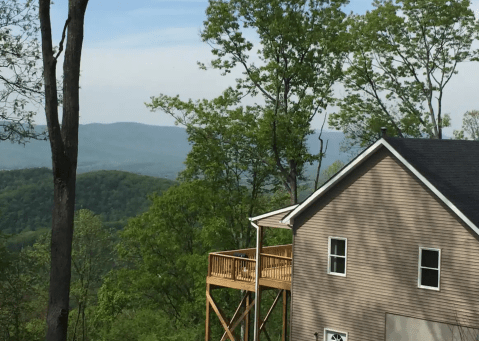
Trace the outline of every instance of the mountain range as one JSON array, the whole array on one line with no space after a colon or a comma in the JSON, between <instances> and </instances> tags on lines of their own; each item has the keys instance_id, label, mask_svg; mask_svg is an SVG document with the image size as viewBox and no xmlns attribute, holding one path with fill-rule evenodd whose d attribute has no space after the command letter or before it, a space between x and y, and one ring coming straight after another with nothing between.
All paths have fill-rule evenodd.
<instances>
[{"instance_id":1,"label":"mountain range","mask_svg":"<svg viewBox=\"0 0 479 341\"><path fill-rule=\"evenodd\" d=\"M177 174L185 168L184 164L187 154L191 149L185 128L170 126L158 126L129 122L122 122L118 123L104 124L96 123L79 125L79 149L77 170L78 174L100 170L117 170L170 179L176 179ZM43 167L51 168L51 154L49 141L30 140L24 145L11 143L7 141L0 143L0 170L8 170ZM322 133L324 139L329 141L327 153L322 165L323 171L337 159L346 162L351 158L346 154L340 152L340 144L344 137L343 133L326 131ZM317 132L309 137L307 142L311 152L317 153L319 149L318 134ZM307 167L306 177L313 178L317 165ZM46 130L46 126L38 125L35 130L40 131Z\"/></svg>"}]
</instances>

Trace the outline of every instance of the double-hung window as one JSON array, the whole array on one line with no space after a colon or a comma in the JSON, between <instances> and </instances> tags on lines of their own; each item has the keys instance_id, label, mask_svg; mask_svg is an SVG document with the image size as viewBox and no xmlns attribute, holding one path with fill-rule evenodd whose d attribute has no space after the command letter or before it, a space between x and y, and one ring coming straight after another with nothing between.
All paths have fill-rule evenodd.
<instances>
[{"instance_id":1,"label":"double-hung window","mask_svg":"<svg viewBox=\"0 0 479 341\"><path fill-rule=\"evenodd\" d=\"M429 248L423 247L419 247L419 258L418 281L418 286L421 288L433 289L434 290L439 290L440 284L440 249Z\"/></svg>"},{"instance_id":2,"label":"double-hung window","mask_svg":"<svg viewBox=\"0 0 479 341\"><path fill-rule=\"evenodd\" d=\"M346 276L346 269L347 247L347 238L329 237L328 253L328 274L340 275L341 276Z\"/></svg>"}]
</instances>

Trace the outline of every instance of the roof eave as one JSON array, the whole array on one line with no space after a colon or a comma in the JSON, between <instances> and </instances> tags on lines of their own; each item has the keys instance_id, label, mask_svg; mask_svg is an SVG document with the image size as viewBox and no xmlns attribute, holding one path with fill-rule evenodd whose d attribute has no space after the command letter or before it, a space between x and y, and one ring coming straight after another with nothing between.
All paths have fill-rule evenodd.
<instances>
[{"instance_id":1,"label":"roof eave","mask_svg":"<svg viewBox=\"0 0 479 341\"><path fill-rule=\"evenodd\" d=\"M295 204L295 205L290 206L280 209L273 211L257 216L248 218L249 220L254 222L255 221L262 219L281 213L290 211L299 206L299 204Z\"/></svg>"}]
</instances>

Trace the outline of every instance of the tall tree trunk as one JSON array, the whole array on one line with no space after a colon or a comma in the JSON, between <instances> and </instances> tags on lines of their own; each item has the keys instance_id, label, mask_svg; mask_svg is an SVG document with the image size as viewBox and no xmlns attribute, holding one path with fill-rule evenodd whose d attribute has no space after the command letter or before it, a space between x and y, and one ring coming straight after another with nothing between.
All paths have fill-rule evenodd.
<instances>
[{"instance_id":1,"label":"tall tree trunk","mask_svg":"<svg viewBox=\"0 0 479 341\"><path fill-rule=\"evenodd\" d=\"M291 203L292 205L297 204L298 200L297 183L297 164L295 160L290 160L289 163L290 172L289 175L289 183L290 193Z\"/></svg>"},{"instance_id":2,"label":"tall tree trunk","mask_svg":"<svg viewBox=\"0 0 479 341\"><path fill-rule=\"evenodd\" d=\"M54 204L52 216L51 264L48 308L46 341L65 341L67 337L71 272L71 258L73 231L76 173L78 148L79 106L79 80L84 18L88 0L69 0L68 18L65 25L59 51L56 56L53 55L50 16L50 0L39 0L39 14L41 27L45 90L45 111L52 154L52 163L54 187ZM63 88L63 114L61 128L58 117L58 101L56 83L56 65L58 56L62 52L66 29L68 31L63 70L64 75Z\"/></svg>"}]
</instances>

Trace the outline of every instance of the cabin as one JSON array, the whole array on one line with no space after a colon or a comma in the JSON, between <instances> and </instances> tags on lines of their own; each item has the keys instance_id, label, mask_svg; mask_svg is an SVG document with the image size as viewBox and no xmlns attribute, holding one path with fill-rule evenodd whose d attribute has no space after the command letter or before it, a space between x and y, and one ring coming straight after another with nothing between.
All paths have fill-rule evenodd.
<instances>
[{"instance_id":1,"label":"cabin","mask_svg":"<svg viewBox=\"0 0 479 341\"><path fill-rule=\"evenodd\" d=\"M249 219L258 232L257 247L248 251L248 260L234 257L227 261L213 260L219 253L211 254L207 280L207 297L210 284L242 288L247 293L237 318L223 324L226 337L234 341L231 327L255 307L254 340L270 339L265 330L267 316L258 316L262 290L273 289L283 296L283 318L291 321L291 328L287 331L283 322L283 340L300 341L332 341L384 340L390 341L479 340L479 141L469 141L390 138L385 135L365 150L302 203ZM268 249L261 246L262 232L265 227L292 229L293 245ZM291 297L289 312L285 298ZM254 301L250 300L252 292L256 295ZM247 275L238 274L245 268ZM207 300L207 312L212 303Z\"/></svg>"}]
</instances>

